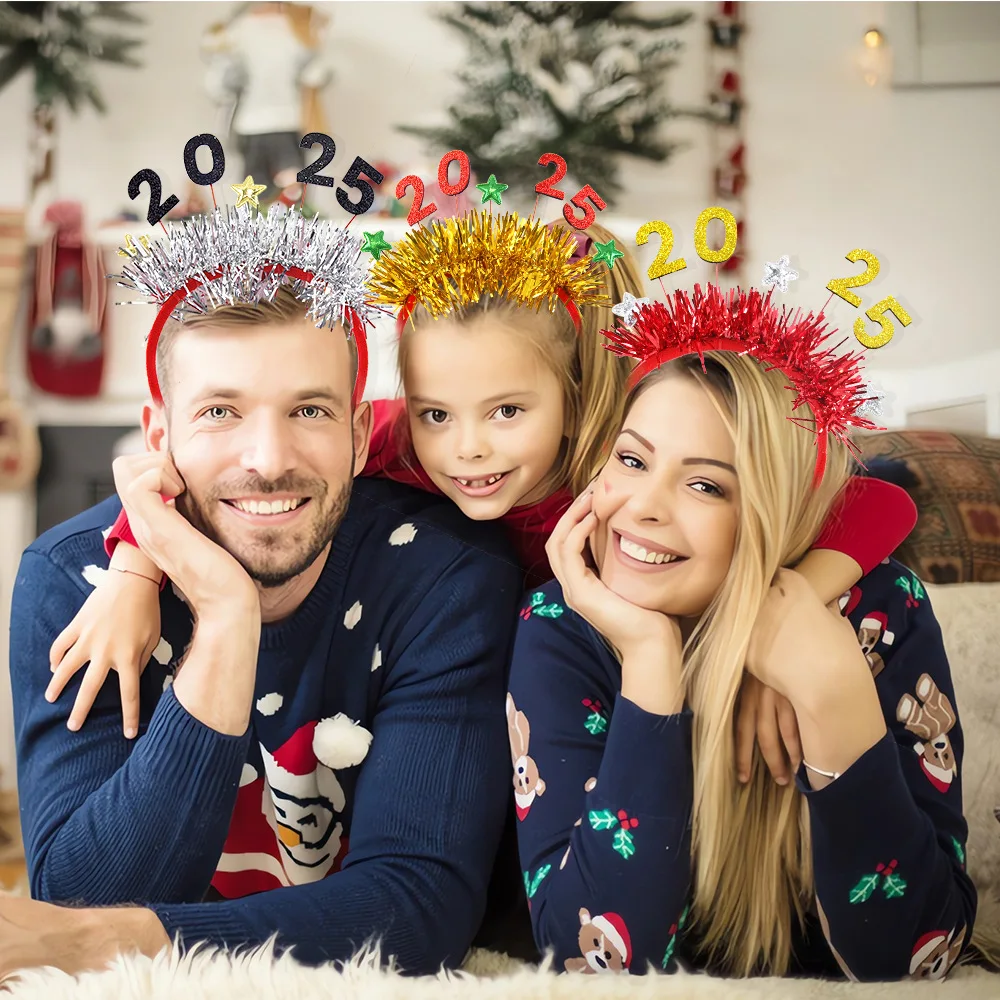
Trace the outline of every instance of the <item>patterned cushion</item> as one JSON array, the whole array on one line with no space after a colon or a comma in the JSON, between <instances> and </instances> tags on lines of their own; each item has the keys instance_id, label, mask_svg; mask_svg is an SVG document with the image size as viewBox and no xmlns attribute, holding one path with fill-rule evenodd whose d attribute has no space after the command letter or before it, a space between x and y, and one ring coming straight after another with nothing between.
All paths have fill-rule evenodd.
<instances>
[{"instance_id":1,"label":"patterned cushion","mask_svg":"<svg viewBox=\"0 0 1000 1000\"><path fill-rule=\"evenodd\" d=\"M913 430L864 435L857 442L871 474L907 488L919 511L917 526L895 555L929 583L1000 582L1000 440L969 435Z\"/></svg>"}]
</instances>

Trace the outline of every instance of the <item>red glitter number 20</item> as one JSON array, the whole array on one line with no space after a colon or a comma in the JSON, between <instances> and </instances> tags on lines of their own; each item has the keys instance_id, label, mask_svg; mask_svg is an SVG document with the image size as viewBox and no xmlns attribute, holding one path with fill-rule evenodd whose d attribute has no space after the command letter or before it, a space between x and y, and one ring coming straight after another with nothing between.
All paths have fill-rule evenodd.
<instances>
[{"instance_id":1,"label":"red glitter number 20","mask_svg":"<svg viewBox=\"0 0 1000 1000\"><path fill-rule=\"evenodd\" d=\"M570 199L570 203L583 212L583 216L577 216L568 204L563 206L564 217L570 225L579 230L587 229L595 220L597 211L604 211L608 205L590 185L586 185ZM565 196L563 191L555 186L567 173L567 163L563 157L554 153L543 153L538 162L540 166L555 165L555 170L551 175L536 185L535 190L538 195L545 195L562 201Z\"/></svg>"},{"instance_id":2,"label":"red glitter number 20","mask_svg":"<svg viewBox=\"0 0 1000 1000\"><path fill-rule=\"evenodd\" d=\"M462 150L451 150L443 156L438 167L438 187L445 196L456 196L465 191L469 184L471 171L468 155ZM407 189L412 188L415 193L407 219L409 226L415 226L438 209L434 202L423 208L425 189L423 181L416 175L407 175L398 182L395 193L398 200L403 198ZM459 162L459 178L457 183L453 184L448 181L448 171L452 162Z\"/></svg>"}]
</instances>

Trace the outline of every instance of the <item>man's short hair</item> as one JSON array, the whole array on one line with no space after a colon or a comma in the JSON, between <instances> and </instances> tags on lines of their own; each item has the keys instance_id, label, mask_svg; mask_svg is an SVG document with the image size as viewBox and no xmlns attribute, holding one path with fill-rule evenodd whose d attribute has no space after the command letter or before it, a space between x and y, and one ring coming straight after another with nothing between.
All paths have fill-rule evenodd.
<instances>
[{"instance_id":1,"label":"man's short hair","mask_svg":"<svg viewBox=\"0 0 1000 1000\"><path fill-rule=\"evenodd\" d=\"M157 344L156 355L156 374L164 404L168 406L172 347L178 333L185 330L193 330L210 326L214 328L235 328L275 324L287 324L305 321L310 304L299 299L289 285L281 285L272 299L254 303L221 306L207 313L190 315L183 322L171 319L164 327ZM351 395L353 408L353 390L357 375L358 363L357 344L351 335L348 340L351 369Z\"/></svg>"}]
</instances>

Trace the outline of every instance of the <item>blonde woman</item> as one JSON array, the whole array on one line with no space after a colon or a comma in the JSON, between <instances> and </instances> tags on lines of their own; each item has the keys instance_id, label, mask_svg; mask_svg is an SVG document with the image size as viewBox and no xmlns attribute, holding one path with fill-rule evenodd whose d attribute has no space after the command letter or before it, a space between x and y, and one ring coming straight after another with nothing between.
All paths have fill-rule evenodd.
<instances>
[{"instance_id":1,"label":"blonde woman","mask_svg":"<svg viewBox=\"0 0 1000 1000\"><path fill-rule=\"evenodd\" d=\"M746 354L718 351L674 359L646 375L631 392L610 459L554 530L547 550L556 580L529 597L516 641L507 707L519 816L519 848L537 945L554 953L557 968L588 973L673 970L679 962L731 975L840 974L863 980L943 977L971 936L977 895L964 869L965 826L961 795L962 736L940 631L920 582L903 566L887 559L866 575L838 606L826 607L794 567L810 548L850 475L847 448L831 440L822 479L815 485L816 437L793 422L789 377ZM748 783L739 783L734 765L734 718L745 673L778 692L793 707L804 759L792 784L782 787L771 780L757 750ZM754 310L777 329L782 321L755 291L727 303L712 289L694 302L734 325Z\"/></svg>"}]
</instances>

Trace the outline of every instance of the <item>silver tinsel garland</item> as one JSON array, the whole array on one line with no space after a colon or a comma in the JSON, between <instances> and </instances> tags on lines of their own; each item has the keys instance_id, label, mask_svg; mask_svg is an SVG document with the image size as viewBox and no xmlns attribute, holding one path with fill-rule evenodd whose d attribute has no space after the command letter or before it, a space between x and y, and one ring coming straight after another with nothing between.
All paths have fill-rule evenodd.
<instances>
[{"instance_id":1,"label":"silver tinsel garland","mask_svg":"<svg viewBox=\"0 0 1000 1000\"><path fill-rule=\"evenodd\" d=\"M121 287L129 288L160 307L192 278L203 283L182 300L171 316L181 322L186 315L207 313L221 306L270 301L281 285L288 284L299 299L310 304L308 315L320 328L343 324L350 337L351 324L344 311L351 308L365 324L371 324L375 314L386 312L366 302L367 267L360 261L361 241L327 220L305 219L297 209L273 205L265 216L245 206L236 210L228 206L168 225L168 237L154 240L144 239L119 251L130 257L121 274L109 275ZM283 269L298 268L313 274L312 282L290 278L275 269L276 265ZM216 280L207 280L204 273L222 272Z\"/></svg>"}]
</instances>

